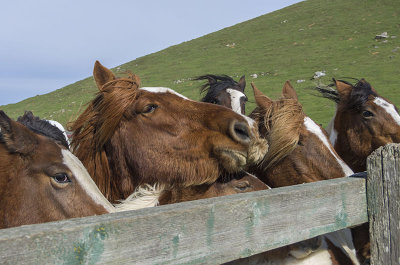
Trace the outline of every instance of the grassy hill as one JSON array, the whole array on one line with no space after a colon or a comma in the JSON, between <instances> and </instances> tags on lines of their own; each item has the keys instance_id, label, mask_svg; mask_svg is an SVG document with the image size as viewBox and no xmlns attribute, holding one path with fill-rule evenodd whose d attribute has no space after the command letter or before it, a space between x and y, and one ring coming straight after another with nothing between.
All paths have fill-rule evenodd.
<instances>
[{"instance_id":1,"label":"grassy hill","mask_svg":"<svg viewBox=\"0 0 400 265\"><path fill-rule=\"evenodd\" d=\"M334 104L329 101L312 96L306 88L316 84L310 79L316 71L325 71L326 75L320 81L327 84L332 77L338 78L345 77L366 78L381 94L400 106L400 95L397 90L400 86L400 1L368 0L308 0L207 35L134 60L113 69L117 73L128 71L138 74L141 78L143 86L165 86L170 87L193 99L199 99L200 82L189 80L195 76L209 73L216 74L228 74L236 79L245 73L248 84L247 93L249 97L248 112L254 108L253 98L249 81L254 81L259 89L272 98L278 98L284 81L290 80L296 89L308 115L325 126L335 111ZM48 94L31 98L15 104L0 107L14 118L22 114L24 110L31 110L42 118L56 119L64 123L74 118L94 96L96 89L93 79L90 77ZM385 40L374 40L375 35L386 31L390 37ZM251 78L251 74L257 74L258 78ZM298 79L306 82L297 83Z\"/></svg>"}]
</instances>

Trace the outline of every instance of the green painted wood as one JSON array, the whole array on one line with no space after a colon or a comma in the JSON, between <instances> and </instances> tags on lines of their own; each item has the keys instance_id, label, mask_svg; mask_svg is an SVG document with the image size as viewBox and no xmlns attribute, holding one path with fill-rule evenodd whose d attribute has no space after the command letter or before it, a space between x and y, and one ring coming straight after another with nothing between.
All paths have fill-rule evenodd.
<instances>
[{"instance_id":1,"label":"green painted wood","mask_svg":"<svg viewBox=\"0 0 400 265\"><path fill-rule=\"evenodd\" d=\"M226 262L258 253L334 231L367 222L365 187L365 179L343 178L264 191L222 197L157 207L128 212L111 214L1 230L0 235L0 262L6 264L191 264L214 264Z\"/></svg>"},{"instance_id":2,"label":"green painted wood","mask_svg":"<svg viewBox=\"0 0 400 265\"><path fill-rule=\"evenodd\" d=\"M367 161L368 178L367 179L367 192L368 208L370 228L371 252L371 264L379 265L383 264L388 265L396 265L400 264L400 144L391 144L380 148L373 152L369 157Z\"/></svg>"}]
</instances>

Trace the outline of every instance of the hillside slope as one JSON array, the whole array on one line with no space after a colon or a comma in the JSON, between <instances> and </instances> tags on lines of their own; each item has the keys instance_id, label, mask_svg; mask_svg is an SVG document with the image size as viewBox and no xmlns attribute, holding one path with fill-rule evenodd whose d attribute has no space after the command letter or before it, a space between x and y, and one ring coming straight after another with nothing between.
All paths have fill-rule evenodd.
<instances>
[{"instance_id":1,"label":"hillside slope","mask_svg":"<svg viewBox=\"0 0 400 265\"><path fill-rule=\"evenodd\" d=\"M278 97L285 80L290 80L298 92L300 100L305 107L307 114L325 126L334 112L334 104L324 99L317 98L311 95L309 90L303 88L312 86L315 81L310 80L315 71L325 71L326 75L320 81L327 84L332 77L340 78L345 77L366 78L380 93L400 106L400 95L396 90L400 83L400 1L350 0L308 0L207 35L134 60L112 70L119 74L129 70L141 76L143 86L165 86L173 88L191 98L199 100L199 82L190 80L190 78L207 73L231 75L236 78L244 74L248 83L247 92L250 99L248 111L254 108L253 97L251 93L250 81L254 81L259 89L271 97ZM31 98L15 104L0 107L14 118L22 114L24 110L31 110L40 117L55 119L65 123L75 117L93 97L97 90L92 78L88 78L48 94ZM388 31L389 38L375 41L374 36ZM296 80L306 80L300 84ZM250 77L256 73L258 78ZM133 42L132 49L136 48Z\"/></svg>"}]
</instances>

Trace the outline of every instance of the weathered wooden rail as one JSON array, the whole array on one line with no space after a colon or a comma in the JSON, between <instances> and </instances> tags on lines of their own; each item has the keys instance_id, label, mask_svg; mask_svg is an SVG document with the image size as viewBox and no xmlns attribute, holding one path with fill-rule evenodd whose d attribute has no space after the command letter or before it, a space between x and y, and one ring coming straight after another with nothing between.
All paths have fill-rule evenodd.
<instances>
[{"instance_id":1,"label":"weathered wooden rail","mask_svg":"<svg viewBox=\"0 0 400 265\"><path fill-rule=\"evenodd\" d=\"M368 222L367 207L366 179L361 178L343 178L270 190L203 200L119 213L0 230L0 263L5 264L218 264L238 259L334 231ZM377 150L369 160L368 198L368 208L370 212L373 259L373 264L399 264L399 172L400 147L396 145Z\"/></svg>"}]
</instances>

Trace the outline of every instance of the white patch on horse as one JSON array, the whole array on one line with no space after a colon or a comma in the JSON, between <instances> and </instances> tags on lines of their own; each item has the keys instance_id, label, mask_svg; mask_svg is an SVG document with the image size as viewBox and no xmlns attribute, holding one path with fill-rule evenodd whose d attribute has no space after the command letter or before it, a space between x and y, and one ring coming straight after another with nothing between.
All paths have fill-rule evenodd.
<instances>
[{"instance_id":1,"label":"white patch on horse","mask_svg":"<svg viewBox=\"0 0 400 265\"><path fill-rule=\"evenodd\" d=\"M383 108L393 119L399 126L400 124L400 116L397 112L393 104L388 103L388 102L383 99L379 97L376 97L373 102L377 105Z\"/></svg>"},{"instance_id":2,"label":"white patch on horse","mask_svg":"<svg viewBox=\"0 0 400 265\"><path fill-rule=\"evenodd\" d=\"M336 114L335 112L335 114L329 123L326 129L329 136L329 139L333 147L334 145L335 147L336 140L337 142L338 133L334 127L335 120Z\"/></svg>"},{"instance_id":3,"label":"white patch on horse","mask_svg":"<svg viewBox=\"0 0 400 265\"><path fill-rule=\"evenodd\" d=\"M169 93L174 94L184 99L188 100L188 98L178 93L172 89L171 88L161 87L143 87L139 89L141 89L149 92L156 93Z\"/></svg>"},{"instance_id":4,"label":"white patch on horse","mask_svg":"<svg viewBox=\"0 0 400 265\"><path fill-rule=\"evenodd\" d=\"M323 235L326 237L337 247L342 249L343 252L350 258L354 265L358 265L360 264L357 258L357 257L352 237L351 230L346 228L338 231Z\"/></svg>"},{"instance_id":5,"label":"white patch on horse","mask_svg":"<svg viewBox=\"0 0 400 265\"><path fill-rule=\"evenodd\" d=\"M307 130L314 134L318 136L318 137L322 142L328 149L330 152L335 158L341 167L345 175L345 176L349 176L353 174L354 173L342 159L338 157L332 148L332 145L330 145L328 140L326 136L322 131L320 127L311 119L309 117L305 117L304 122L304 124Z\"/></svg>"},{"instance_id":6,"label":"white patch on horse","mask_svg":"<svg viewBox=\"0 0 400 265\"><path fill-rule=\"evenodd\" d=\"M90 176L86 169L83 165L80 160L69 151L64 149L62 149L63 162L71 171L75 177L77 181L82 188L94 202L102 206L109 212L115 212L115 208L112 205L104 196L100 191L95 183Z\"/></svg>"},{"instance_id":7,"label":"white patch on horse","mask_svg":"<svg viewBox=\"0 0 400 265\"><path fill-rule=\"evenodd\" d=\"M47 121L52 125L58 128L63 134L69 146L70 146L70 142L66 133L66 131L64 127L58 122L54 120L45 120Z\"/></svg>"},{"instance_id":8,"label":"white patch on horse","mask_svg":"<svg viewBox=\"0 0 400 265\"><path fill-rule=\"evenodd\" d=\"M254 255L244 259L232 262L232 265L293 265L333 265L332 259L331 255L328 250L328 246L324 238L322 238L322 243L320 247L312 252L308 255L300 259L290 255L288 252L286 256L280 255L276 257L270 256L269 252L262 253ZM283 249L282 251L287 251ZM285 252L281 254L286 254Z\"/></svg>"},{"instance_id":9,"label":"white patch on horse","mask_svg":"<svg viewBox=\"0 0 400 265\"><path fill-rule=\"evenodd\" d=\"M227 91L225 92L229 93L231 101L231 109L237 113L241 114L242 112L241 106L240 101L241 103L241 98L246 97L245 94L239 91L234 89L229 88L225 90Z\"/></svg>"},{"instance_id":10,"label":"white patch on horse","mask_svg":"<svg viewBox=\"0 0 400 265\"><path fill-rule=\"evenodd\" d=\"M135 192L128 197L124 200L121 200L121 204L115 204L116 211L119 212L124 211L135 210L157 206L159 203L158 199L161 193L164 189L163 185L156 184L153 186L146 184L136 188Z\"/></svg>"}]
</instances>

